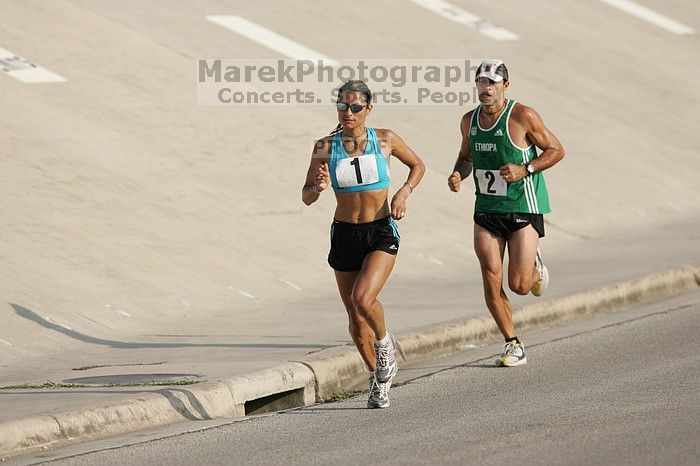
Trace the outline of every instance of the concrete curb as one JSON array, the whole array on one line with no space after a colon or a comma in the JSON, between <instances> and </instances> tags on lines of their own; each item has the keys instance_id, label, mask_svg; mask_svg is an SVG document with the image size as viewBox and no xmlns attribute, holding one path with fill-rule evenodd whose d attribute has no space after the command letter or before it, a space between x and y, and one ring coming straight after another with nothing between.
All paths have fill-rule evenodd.
<instances>
[{"instance_id":1,"label":"concrete curb","mask_svg":"<svg viewBox=\"0 0 700 466\"><path fill-rule=\"evenodd\" d=\"M659 299L700 286L700 267L688 266L664 271L593 290L535 303L514 311L514 320L520 333L536 326L557 321L564 321L606 309L617 308L655 299ZM501 336L494 322L489 316L456 320L407 333L398 338L400 353L404 360L413 361L453 353L459 344L464 342L477 343L500 340ZM299 361L311 367L315 375L317 401L328 401L333 395L363 383L367 376L367 370L354 347L348 346L320 351Z\"/></svg>"},{"instance_id":2,"label":"concrete curb","mask_svg":"<svg viewBox=\"0 0 700 466\"><path fill-rule=\"evenodd\" d=\"M38 447L46 447L82 439L91 439L189 420L206 420L242 417L249 413L247 405L250 401L273 397L265 405L272 410L281 404L285 408L289 403L310 404L315 403L314 377L311 370L302 364L292 362L252 374L233 377L225 380L178 388L172 388L130 396L104 403L55 413L51 413L0 423L0 458L15 456ZM267 411L253 406L249 411L258 413Z\"/></svg>"},{"instance_id":3,"label":"concrete curb","mask_svg":"<svg viewBox=\"0 0 700 466\"><path fill-rule=\"evenodd\" d=\"M687 266L656 273L594 290L574 294L554 300L544 301L540 303L526 306L514 314L514 319L518 325L533 325L595 313L605 309L618 308L665 297L684 292L700 285L700 267Z\"/></svg>"},{"instance_id":4,"label":"concrete curb","mask_svg":"<svg viewBox=\"0 0 700 466\"><path fill-rule=\"evenodd\" d=\"M184 388L171 388L129 397L116 401L55 413L44 414L0 423L0 458L19 455L35 448L52 446L78 440L93 439L182 421L232 418L310 404L328 399L335 394L349 389L366 378L367 370L361 358L353 346L343 346L320 351L295 362L290 362L267 370ZM513 313L519 332L544 323L567 320L601 311L674 295L700 286L700 267L689 266L657 273L594 290L528 305ZM489 316L450 322L412 332L399 338L400 352L405 360L416 360L454 352L457 346L464 341L479 342L497 338L500 334Z\"/></svg>"},{"instance_id":5,"label":"concrete curb","mask_svg":"<svg viewBox=\"0 0 700 466\"><path fill-rule=\"evenodd\" d=\"M367 368L362 358L354 346L344 346L325 349L309 355L298 361L309 367L313 372L315 380L315 387L316 401L320 402L329 400L334 395L347 390L358 382L358 378L362 377L366 379L368 372Z\"/></svg>"}]
</instances>

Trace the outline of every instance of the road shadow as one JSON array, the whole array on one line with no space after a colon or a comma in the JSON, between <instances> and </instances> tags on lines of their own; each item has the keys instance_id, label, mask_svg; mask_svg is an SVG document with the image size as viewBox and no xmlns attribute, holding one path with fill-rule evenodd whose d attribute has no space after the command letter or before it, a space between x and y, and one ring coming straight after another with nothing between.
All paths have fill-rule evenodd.
<instances>
[{"instance_id":1,"label":"road shadow","mask_svg":"<svg viewBox=\"0 0 700 466\"><path fill-rule=\"evenodd\" d=\"M185 389L171 388L169 389L161 390L157 390L153 392L164 396L175 410L179 412L182 416L189 420L195 421L202 420L213 420L197 398L191 391ZM194 411L200 416L198 417L192 413L188 407L178 398L170 392L179 392L185 395Z\"/></svg>"},{"instance_id":2,"label":"road shadow","mask_svg":"<svg viewBox=\"0 0 700 466\"><path fill-rule=\"evenodd\" d=\"M70 395L89 394L128 394L139 394L153 392L157 391L158 389L150 390L146 389L140 390L97 390L86 388L76 388L68 390L29 389L15 389L9 388L0 390L0 397L4 396L17 395L59 395L66 394ZM162 387L158 388L162 391Z\"/></svg>"},{"instance_id":3,"label":"road shadow","mask_svg":"<svg viewBox=\"0 0 700 466\"><path fill-rule=\"evenodd\" d=\"M10 305L19 316L35 323L46 329L54 331L76 340L86 343L120 349L189 348L248 348L252 349L261 348L290 349L309 349L320 350L333 347L335 345L309 344L281 344L243 343L239 344L233 343L194 343L128 342L99 338L84 334L49 321L45 319L36 313L18 304L10 303Z\"/></svg>"},{"instance_id":4,"label":"road shadow","mask_svg":"<svg viewBox=\"0 0 700 466\"><path fill-rule=\"evenodd\" d=\"M2 390L0 392L0 396L23 395L21 396L73 395L98 394L103 395L107 394L112 395L142 395L146 393L156 394L165 397L172 407L186 419L191 421L212 420L212 419L196 395L189 390L181 388L162 388L147 390L100 390L82 389L78 388L70 390ZM190 406L188 406L179 398L175 396L174 392L182 393L187 399ZM90 408L90 401L80 408ZM121 398L115 398L112 399L116 404ZM76 407L64 407L68 410L78 408ZM100 400L94 400L96 404ZM102 403L106 402L102 399Z\"/></svg>"}]
</instances>

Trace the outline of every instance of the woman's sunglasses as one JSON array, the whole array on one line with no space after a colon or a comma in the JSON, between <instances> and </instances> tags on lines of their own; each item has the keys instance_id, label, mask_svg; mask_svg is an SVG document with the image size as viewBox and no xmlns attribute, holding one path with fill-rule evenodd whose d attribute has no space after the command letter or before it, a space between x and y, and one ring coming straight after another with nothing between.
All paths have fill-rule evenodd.
<instances>
[{"instance_id":1,"label":"woman's sunglasses","mask_svg":"<svg viewBox=\"0 0 700 466\"><path fill-rule=\"evenodd\" d=\"M336 106L339 112L345 112L349 107L351 111L353 113L357 113L363 110L366 106L367 105L353 104L341 103L337 103Z\"/></svg>"}]
</instances>

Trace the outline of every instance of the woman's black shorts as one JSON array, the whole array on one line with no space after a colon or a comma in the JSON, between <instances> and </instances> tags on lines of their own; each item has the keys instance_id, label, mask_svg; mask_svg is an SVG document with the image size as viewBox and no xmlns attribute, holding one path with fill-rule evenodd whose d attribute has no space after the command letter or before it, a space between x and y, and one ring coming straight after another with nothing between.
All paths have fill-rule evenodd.
<instances>
[{"instance_id":1,"label":"woman's black shorts","mask_svg":"<svg viewBox=\"0 0 700 466\"><path fill-rule=\"evenodd\" d=\"M334 220L331 226L331 246L328 258L328 263L336 271L357 271L361 270L364 259L370 253L374 251L383 251L393 255L398 253L400 238L398 228L391 216L382 219L367 223L354 224Z\"/></svg>"},{"instance_id":2,"label":"woman's black shorts","mask_svg":"<svg viewBox=\"0 0 700 466\"><path fill-rule=\"evenodd\" d=\"M542 214L516 213L506 213L508 214L478 212L474 214L474 222L495 235L503 238L509 240L514 232L531 224L541 238L545 236L544 219Z\"/></svg>"}]
</instances>

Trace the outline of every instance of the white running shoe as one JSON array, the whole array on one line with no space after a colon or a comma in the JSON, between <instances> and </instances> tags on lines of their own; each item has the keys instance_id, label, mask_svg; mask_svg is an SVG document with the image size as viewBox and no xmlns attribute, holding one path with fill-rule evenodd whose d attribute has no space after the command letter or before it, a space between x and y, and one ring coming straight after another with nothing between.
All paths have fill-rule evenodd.
<instances>
[{"instance_id":1,"label":"white running shoe","mask_svg":"<svg viewBox=\"0 0 700 466\"><path fill-rule=\"evenodd\" d=\"M516 343L511 341L504 344L504 353L496 360L496 365L509 367L527 364L527 359L524 347L521 343Z\"/></svg>"},{"instance_id":2,"label":"white running shoe","mask_svg":"<svg viewBox=\"0 0 700 466\"><path fill-rule=\"evenodd\" d=\"M367 403L367 407L371 409L378 409L390 407L389 394L389 390L392 383L392 379L390 379L386 382L379 382L376 378L375 374L370 374L369 379L370 388L369 397Z\"/></svg>"},{"instance_id":3,"label":"white running shoe","mask_svg":"<svg viewBox=\"0 0 700 466\"><path fill-rule=\"evenodd\" d=\"M545 292L548 286L549 279L549 275L547 267L543 264L541 250L538 246L535 261L535 265L538 271L540 276L540 280L535 283L531 289L531 293L535 296L539 297Z\"/></svg>"},{"instance_id":4,"label":"white running shoe","mask_svg":"<svg viewBox=\"0 0 700 466\"><path fill-rule=\"evenodd\" d=\"M380 345L378 341L375 341L376 365L376 377L379 382L386 382L395 376L398 370L398 366L395 355L396 343L394 337L387 332L390 338L389 344L384 345Z\"/></svg>"}]
</instances>

